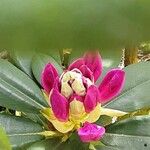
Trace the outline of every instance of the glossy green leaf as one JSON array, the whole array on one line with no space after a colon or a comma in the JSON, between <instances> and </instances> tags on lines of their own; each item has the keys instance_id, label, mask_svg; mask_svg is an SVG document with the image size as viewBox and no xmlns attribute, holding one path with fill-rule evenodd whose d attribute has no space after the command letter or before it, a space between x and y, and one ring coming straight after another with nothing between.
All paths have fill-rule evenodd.
<instances>
[{"instance_id":1,"label":"glossy green leaf","mask_svg":"<svg viewBox=\"0 0 150 150\"><path fill-rule=\"evenodd\" d=\"M107 145L105 146L99 145L95 146L95 149L98 150L125 150L129 149L136 150L140 150L149 149L150 139L150 137L141 137L127 136L115 134L106 133L103 139L103 142ZM45 140L34 144L30 146L27 150L48 150L52 149L59 150L61 149L66 150L77 150L75 149L84 150L89 150L89 145L87 144L81 143L78 141L63 143L64 144L59 143L59 140L51 139L47 140Z\"/></svg>"},{"instance_id":2,"label":"glossy green leaf","mask_svg":"<svg viewBox=\"0 0 150 150\"><path fill-rule=\"evenodd\" d=\"M35 77L40 84L41 82L40 83L41 79L41 75L42 71L47 63L52 63L54 65L60 75L63 71L62 68L51 56L43 54L37 54L34 58L33 56L32 66L32 70Z\"/></svg>"},{"instance_id":3,"label":"glossy green leaf","mask_svg":"<svg viewBox=\"0 0 150 150\"><path fill-rule=\"evenodd\" d=\"M38 113L39 114L35 113L22 113L22 116L26 118L28 118L33 121L41 125L47 130L49 130L48 124L49 122L48 121L42 114Z\"/></svg>"},{"instance_id":4,"label":"glossy green leaf","mask_svg":"<svg viewBox=\"0 0 150 150\"><path fill-rule=\"evenodd\" d=\"M150 116L148 115L144 116L137 116L123 120L120 121L115 123L116 124L110 125L107 129L107 133L123 134L127 135L140 136L146 136L150 137Z\"/></svg>"},{"instance_id":5,"label":"glossy green leaf","mask_svg":"<svg viewBox=\"0 0 150 150\"><path fill-rule=\"evenodd\" d=\"M76 139L73 140L75 141L71 141L64 143L60 143L60 140L56 139L46 139L48 140L44 140L40 142L38 142L36 143L31 145L31 146L26 149L29 150L52 150L50 149L55 150L78 150L76 149L81 150L89 150L89 144L82 143L82 142ZM95 146L96 150L120 150L116 148L117 147L107 146ZM78 137L77 137L75 138L80 138Z\"/></svg>"},{"instance_id":6,"label":"glossy green leaf","mask_svg":"<svg viewBox=\"0 0 150 150\"><path fill-rule=\"evenodd\" d=\"M150 91L149 93L150 85L150 63L148 62L142 62L144 63L139 63L131 65L130 65L124 69L126 73L126 78L125 85L124 89L118 97L111 101L106 104L105 107L122 110L123 111L133 111L141 108L150 106Z\"/></svg>"},{"instance_id":7,"label":"glossy green leaf","mask_svg":"<svg viewBox=\"0 0 150 150\"><path fill-rule=\"evenodd\" d=\"M24 72L32 78L33 78L33 76L31 66L31 62L33 57L35 53L34 51L29 51L31 52L27 51L24 52L17 50L16 51L10 52L11 58L14 64L15 65Z\"/></svg>"},{"instance_id":8,"label":"glossy green leaf","mask_svg":"<svg viewBox=\"0 0 150 150\"><path fill-rule=\"evenodd\" d=\"M96 120L96 124L103 126L106 126L112 123L112 120L113 118L109 116L103 115L102 114L98 120L97 122Z\"/></svg>"},{"instance_id":9,"label":"glossy green leaf","mask_svg":"<svg viewBox=\"0 0 150 150\"><path fill-rule=\"evenodd\" d=\"M46 140L45 140L38 142L35 143L30 146L26 146L28 147L25 149L30 150L38 150L36 149L41 150L51 150L49 149L55 150L53 149L57 150L57 146L58 147L61 145L63 144L61 144L59 139L48 139ZM61 148L63 148L62 146Z\"/></svg>"},{"instance_id":10,"label":"glossy green leaf","mask_svg":"<svg viewBox=\"0 0 150 150\"><path fill-rule=\"evenodd\" d=\"M49 50L44 50L40 52L43 53L43 54L51 56L60 66L61 64L60 52L59 49L55 50L56 49L47 49ZM39 49L39 51L40 51L40 50Z\"/></svg>"},{"instance_id":11,"label":"glossy green leaf","mask_svg":"<svg viewBox=\"0 0 150 150\"><path fill-rule=\"evenodd\" d=\"M106 149L111 150L145 150L150 149L150 137L142 136L134 136L130 135L116 134L106 133L102 141L102 142L108 146L104 147L106 146L102 147L96 147L97 150L108 150Z\"/></svg>"},{"instance_id":12,"label":"glossy green leaf","mask_svg":"<svg viewBox=\"0 0 150 150\"><path fill-rule=\"evenodd\" d=\"M0 43L1 47L9 49L13 49L15 47L20 47L25 49L30 48L37 48L42 50L52 48L52 49L73 48L75 49L106 48L110 49L118 47L123 47L129 43L136 43L139 41L145 41L150 39L149 29L150 23L150 11L149 9L150 1L148 0L104 0L49 0L44 1L42 0L27 0L23 1L15 0L0 0L0 16L1 20L0 25Z\"/></svg>"},{"instance_id":13,"label":"glossy green leaf","mask_svg":"<svg viewBox=\"0 0 150 150\"><path fill-rule=\"evenodd\" d=\"M59 149L66 150L76 150L78 147L78 150L88 150L89 144L84 144L81 142L76 134L73 134L67 141L62 143L60 139L50 139L39 142L36 143L27 148L27 150L51 150L49 149L56 150L61 150Z\"/></svg>"},{"instance_id":14,"label":"glossy green leaf","mask_svg":"<svg viewBox=\"0 0 150 150\"><path fill-rule=\"evenodd\" d=\"M28 112L34 113L32 112L37 112L47 106L48 106L47 102L45 100L43 95L41 91L35 83L25 74L10 63L8 61L0 59L0 105L6 107L16 110Z\"/></svg>"},{"instance_id":15,"label":"glossy green leaf","mask_svg":"<svg viewBox=\"0 0 150 150\"><path fill-rule=\"evenodd\" d=\"M149 149L150 147L150 116L137 116L135 117L134 117L117 122L114 124L107 127L107 133L104 137L102 141L103 141L103 143L109 146L116 147L120 149L126 150L127 149L138 150Z\"/></svg>"},{"instance_id":16,"label":"glossy green leaf","mask_svg":"<svg viewBox=\"0 0 150 150\"><path fill-rule=\"evenodd\" d=\"M6 134L0 126L0 150L11 150L11 148L10 143Z\"/></svg>"},{"instance_id":17,"label":"glossy green leaf","mask_svg":"<svg viewBox=\"0 0 150 150\"><path fill-rule=\"evenodd\" d=\"M13 148L18 148L27 144L38 141L44 138L42 137L39 133L43 131L43 127L38 124L34 122L29 119L18 117L12 116L5 114L0 114L0 124L5 130L10 140L11 144Z\"/></svg>"}]
</instances>

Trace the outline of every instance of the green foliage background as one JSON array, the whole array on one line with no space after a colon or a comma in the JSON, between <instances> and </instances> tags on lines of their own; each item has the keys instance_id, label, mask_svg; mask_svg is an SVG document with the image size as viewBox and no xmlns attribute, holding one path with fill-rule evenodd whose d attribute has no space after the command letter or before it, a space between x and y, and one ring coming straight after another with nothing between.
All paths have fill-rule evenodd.
<instances>
[{"instance_id":1,"label":"green foliage background","mask_svg":"<svg viewBox=\"0 0 150 150\"><path fill-rule=\"evenodd\" d=\"M0 0L0 48L4 49L13 49L17 48L21 50L28 49L32 50L34 49L38 50L51 49L73 48L74 50L96 48L109 49L111 50L123 47L129 44L135 44L141 41L145 41L150 39L149 29L150 25L150 9L149 11L150 1L148 0L43 0L27 0L23 1L17 0Z\"/></svg>"}]
</instances>

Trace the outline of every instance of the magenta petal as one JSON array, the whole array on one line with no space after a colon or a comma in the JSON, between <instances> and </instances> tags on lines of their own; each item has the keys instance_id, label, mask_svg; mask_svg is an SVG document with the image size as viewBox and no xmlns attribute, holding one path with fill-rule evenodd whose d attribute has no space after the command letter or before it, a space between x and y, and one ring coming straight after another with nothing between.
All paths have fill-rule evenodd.
<instances>
[{"instance_id":1,"label":"magenta petal","mask_svg":"<svg viewBox=\"0 0 150 150\"><path fill-rule=\"evenodd\" d=\"M92 124L87 122L85 123L84 123L83 127L79 128L78 130L78 134L82 142L87 142L85 143L89 142L92 142L97 141L101 139L105 133L105 128L101 126L99 126L95 124Z\"/></svg>"},{"instance_id":2,"label":"magenta petal","mask_svg":"<svg viewBox=\"0 0 150 150\"><path fill-rule=\"evenodd\" d=\"M102 60L100 55L99 52L90 52L86 53L84 57L85 65L87 65L87 66L93 73L94 77L94 81L96 81L98 79L102 72L102 67L103 69L102 64Z\"/></svg>"},{"instance_id":3,"label":"magenta petal","mask_svg":"<svg viewBox=\"0 0 150 150\"><path fill-rule=\"evenodd\" d=\"M99 92L98 88L94 85L92 85L88 88L85 98L84 103L85 111L88 113L92 111L93 110L95 110L93 109L97 106L97 102L99 98Z\"/></svg>"},{"instance_id":4,"label":"magenta petal","mask_svg":"<svg viewBox=\"0 0 150 150\"><path fill-rule=\"evenodd\" d=\"M99 87L100 97L100 101L101 103L105 103L109 101L119 94L121 91L124 85L125 79L125 72L123 70L119 69L113 69L107 73Z\"/></svg>"},{"instance_id":5,"label":"magenta petal","mask_svg":"<svg viewBox=\"0 0 150 150\"><path fill-rule=\"evenodd\" d=\"M61 121L66 121L68 120L69 112L69 105L67 99L59 93L59 91L55 89L52 89L52 91L50 95L50 103L54 114L57 119Z\"/></svg>"},{"instance_id":6,"label":"magenta petal","mask_svg":"<svg viewBox=\"0 0 150 150\"><path fill-rule=\"evenodd\" d=\"M83 64L84 66L84 59L82 58L80 58L74 61L74 62L69 65L68 70L71 70L75 68L79 69Z\"/></svg>"},{"instance_id":7,"label":"magenta petal","mask_svg":"<svg viewBox=\"0 0 150 150\"><path fill-rule=\"evenodd\" d=\"M91 70L85 65L82 65L79 69L82 73L84 77L86 77L90 79L91 80L93 80L93 74Z\"/></svg>"},{"instance_id":8,"label":"magenta petal","mask_svg":"<svg viewBox=\"0 0 150 150\"><path fill-rule=\"evenodd\" d=\"M58 78L58 73L54 66L50 63L48 63L43 70L41 76L41 84L42 86L46 91L47 92L49 93L53 86L54 82L56 78L57 76Z\"/></svg>"},{"instance_id":9,"label":"magenta petal","mask_svg":"<svg viewBox=\"0 0 150 150\"><path fill-rule=\"evenodd\" d=\"M59 75L58 77L56 77L53 84L53 88L59 91L60 92L61 87L61 83L59 79Z\"/></svg>"}]
</instances>

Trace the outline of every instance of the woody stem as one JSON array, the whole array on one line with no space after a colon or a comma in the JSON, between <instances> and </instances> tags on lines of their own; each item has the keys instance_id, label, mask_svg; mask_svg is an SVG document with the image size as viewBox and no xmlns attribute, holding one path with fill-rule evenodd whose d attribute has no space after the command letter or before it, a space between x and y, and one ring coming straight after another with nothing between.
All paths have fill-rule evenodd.
<instances>
[{"instance_id":1,"label":"woody stem","mask_svg":"<svg viewBox=\"0 0 150 150\"><path fill-rule=\"evenodd\" d=\"M125 50L125 63L124 61L125 66L127 66L131 64L137 63L138 61L138 48L135 46L128 46L130 47L126 47Z\"/></svg>"}]
</instances>

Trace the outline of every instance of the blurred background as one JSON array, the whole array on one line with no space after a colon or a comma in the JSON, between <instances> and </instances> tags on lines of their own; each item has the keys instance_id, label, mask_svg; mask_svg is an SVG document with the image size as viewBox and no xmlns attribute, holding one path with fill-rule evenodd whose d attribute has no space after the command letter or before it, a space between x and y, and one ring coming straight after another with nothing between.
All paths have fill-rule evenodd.
<instances>
[{"instance_id":1,"label":"blurred background","mask_svg":"<svg viewBox=\"0 0 150 150\"><path fill-rule=\"evenodd\" d=\"M0 50L12 50L16 49L23 50L52 51L60 49L70 48L75 51L79 50L94 49L98 48L106 51L110 51L119 50L124 47L128 45L136 45L140 42L147 41L150 39L149 29L150 25L150 9L149 11L150 1L148 0L108 0L110 1L102 0L35 0L27 0L23 1L19 0L0 0Z\"/></svg>"}]
</instances>

